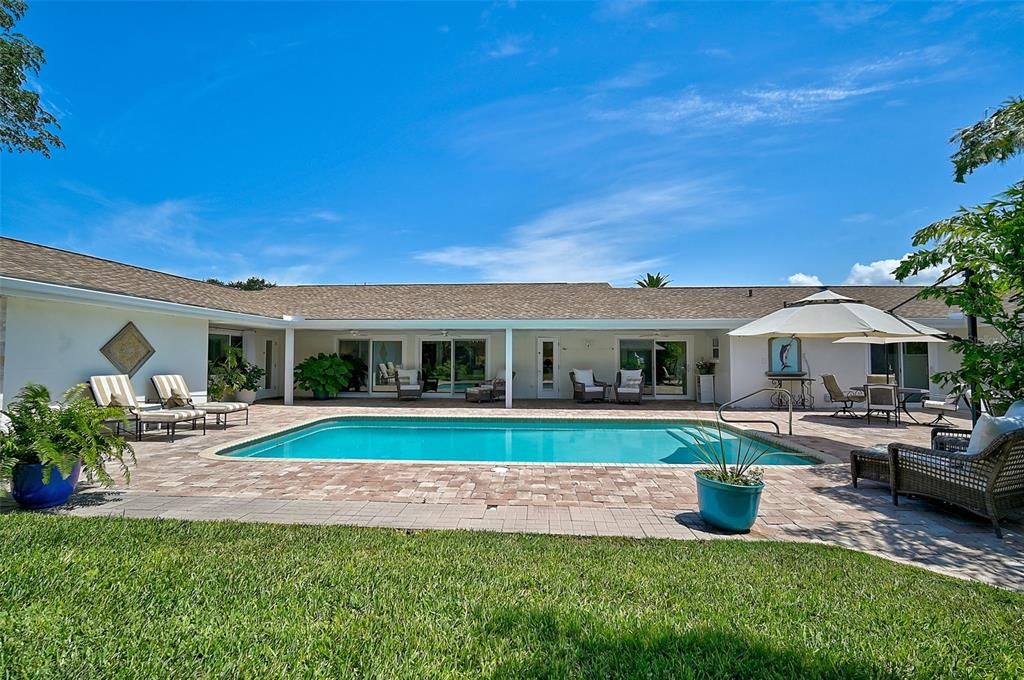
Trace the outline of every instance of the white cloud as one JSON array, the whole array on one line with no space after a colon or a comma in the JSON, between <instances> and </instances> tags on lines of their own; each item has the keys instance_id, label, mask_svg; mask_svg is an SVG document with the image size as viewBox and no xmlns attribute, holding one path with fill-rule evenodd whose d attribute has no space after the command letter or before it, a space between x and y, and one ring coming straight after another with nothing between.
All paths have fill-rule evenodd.
<instances>
[{"instance_id":1,"label":"white cloud","mask_svg":"<svg viewBox=\"0 0 1024 680\"><path fill-rule=\"evenodd\" d=\"M862 224L870 221L874 219L874 214L869 212L863 212L859 213L856 213L842 218L841 221L848 224Z\"/></svg>"},{"instance_id":2,"label":"white cloud","mask_svg":"<svg viewBox=\"0 0 1024 680\"><path fill-rule=\"evenodd\" d=\"M633 66L624 72L595 84L594 89L600 91L631 89L644 87L663 75L664 71L648 63L640 63Z\"/></svg>"},{"instance_id":3,"label":"white cloud","mask_svg":"<svg viewBox=\"0 0 1024 680\"><path fill-rule=\"evenodd\" d=\"M856 263L852 266L844 283L848 285L867 285L890 284L895 283L896 279L892 272L898 267L901 261L910 255L906 254L900 259L884 259L872 262L868 264ZM902 283L918 285L927 285L935 282L942 274L943 266L933 266L908 279Z\"/></svg>"},{"instance_id":4,"label":"white cloud","mask_svg":"<svg viewBox=\"0 0 1024 680\"><path fill-rule=\"evenodd\" d=\"M493 44L487 51L487 55L492 58L500 59L515 56L521 54L525 51L525 45L529 40L529 36L507 36Z\"/></svg>"},{"instance_id":5,"label":"white cloud","mask_svg":"<svg viewBox=\"0 0 1024 680\"><path fill-rule=\"evenodd\" d=\"M890 9L890 5L875 3L829 3L816 6L814 10L820 21L838 30L844 30L867 23L883 15Z\"/></svg>"},{"instance_id":6,"label":"white cloud","mask_svg":"<svg viewBox=\"0 0 1024 680\"><path fill-rule=\"evenodd\" d=\"M818 276L805 274L801 272L798 272L788 277L787 280L788 284L794 286L822 286L822 283Z\"/></svg>"},{"instance_id":7,"label":"white cloud","mask_svg":"<svg viewBox=\"0 0 1024 680\"><path fill-rule=\"evenodd\" d=\"M663 257L651 256L653 241L665 243L673 231L703 227L708 221L700 216L700 209L720 199L716 190L706 182L678 182L671 184L641 186L571 203L549 210L533 220L513 227L508 238L499 244L482 246L452 246L418 254L416 259L428 263L475 270L481 278L493 281L620 281L630 279L663 263Z\"/></svg>"}]
</instances>

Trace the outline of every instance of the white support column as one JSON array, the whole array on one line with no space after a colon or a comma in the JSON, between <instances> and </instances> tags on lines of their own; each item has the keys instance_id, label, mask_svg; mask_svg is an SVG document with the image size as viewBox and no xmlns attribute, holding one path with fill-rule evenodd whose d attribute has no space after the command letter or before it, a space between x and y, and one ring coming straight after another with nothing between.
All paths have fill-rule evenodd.
<instances>
[{"instance_id":1,"label":"white support column","mask_svg":"<svg viewBox=\"0 0 1024 680\"><path fill-rule=\"evenodd\" d=\"M505 409L512 409L513 371L513 367L512 363L513 357L512 332L511 326L505 329L505 378L506 382L505 397Z\"/></svg>"},{"instance_id":2,"label":"white support column","mask_svg":"<svg viewBox=\"0 0 1024 680\"><path fill-rule=\"evenodd\" d=\"M292 405L294 401L294 338L294 328L288 327L285 332L283 379L284 405Z\"/></svg>"}]
</instances>

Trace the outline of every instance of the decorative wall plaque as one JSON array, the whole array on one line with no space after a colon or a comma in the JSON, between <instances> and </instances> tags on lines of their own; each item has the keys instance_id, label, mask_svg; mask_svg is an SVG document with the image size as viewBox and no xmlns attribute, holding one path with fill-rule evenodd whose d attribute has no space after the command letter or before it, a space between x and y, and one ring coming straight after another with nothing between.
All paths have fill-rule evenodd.
<instances>
[{"instance_id":1,"label":"decorative wall plaque","mask_svg":"<svg viewBox=\"0 0 1024 680\"><path fill-rule=\"evenodd\" d=\"M99 350L118 370L130 376L134 375L155 352L153 347L132 322L128 323Z\"/></svg>"}]
</instances>

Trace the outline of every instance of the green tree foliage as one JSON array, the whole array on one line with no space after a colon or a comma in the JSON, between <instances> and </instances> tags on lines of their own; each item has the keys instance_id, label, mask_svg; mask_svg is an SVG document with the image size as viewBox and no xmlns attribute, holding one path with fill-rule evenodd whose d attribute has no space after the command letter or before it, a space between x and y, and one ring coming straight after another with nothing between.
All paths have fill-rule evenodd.
<instances>
[{"instance_id":1,"label":"green tree foliage","mask_svg":"<svg viewBox=\"0 0 1024 680\"><path fill-rule=\"evenodd\" d=\"M961 355L961 368L932 376L940 384L954 386L974 386L977 397L1000 405L1024 397L1024 219L1024 183L1023 179L991 202L969 208L962 207L952 216L929 225L914 233L913 246L922 248L906 258L893 273L901 281L933 267L941 267L944 285L925 288L920 297L938 298L995 329L1000 336L996 341L976 342L966 339L953 340L951 349ZM1024 148L1024 100L1015 99L990 117L958 133L953 139L962 145L952 158L958 181L978 167L992 161L1003 161Z\"/></svg>"},{"instance_id":2,"label":"green tree foliage","mask_svg":"<svg viewBox=\"0 0 1024 680\"><path fill-rule=\"evenodd\" d=\"M275 287L277 284L269 281L261 277L250 277L245 280L227 282L214 278L210 278L206 279L206 283L224 286L249 291L257 291Z\"/></svg>"},{"instance_id":3,"label":"green tree foliage","mask_svg":"<svg viewBox=\"0 0 1024 680\"><path fill-rule=\"evenodd\" d=\"M955 181L964 182L966 176L980 167L993 161L1003 162L1024 150L1024 98L1016 97L1006 101L1003 106L987 118L969 127L959 130L950 141L959 144L959 150L951 156L955 170Z\"/></svg>"},{"instance_id":4,"label":"green tree foliage","mask_svg":"<svg viewBox=\"0 0 1024 680\"><path fill-rule=\"evenodd\" d=\"M9 152L39 152L49 159L52 149L64 147L63 143L52 129L60 129L57 118L42 107L40 93L35 91L28 82L30 75L38 75L41 67L45 62L43 50L21 34L13 31L15 25L24 15L28 4L23 0L0 0L0 145Z\"/></svg>"},{"instance_id":5,"label":"green tree foliage","mask_svg":"<svg viewBox=\"0 0 1024 680\"><path fill-rule=\"evenodd\" d=\"M664 275L659 272L655 274L648 273L642 278L636 280L635 284L640 287L647 288L666 288L671 282L668 275Z\"/></svg>"}]
</instances>

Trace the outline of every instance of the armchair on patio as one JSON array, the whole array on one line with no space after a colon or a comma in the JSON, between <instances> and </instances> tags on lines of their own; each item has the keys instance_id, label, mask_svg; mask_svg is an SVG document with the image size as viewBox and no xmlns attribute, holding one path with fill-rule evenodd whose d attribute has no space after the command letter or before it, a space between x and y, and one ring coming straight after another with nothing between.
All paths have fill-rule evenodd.
<instances>
[{"instance_id":1,"label":"armchair on patio","mask_svg":"<svg viewBox=\"0 0 1024 680\"><path fill-rule=\"evenodd\" d=\"M420 379L420 371L415 369L396 369L396 394L398 399L409 398L421 398L423 390L423 385Z\"/></svg>"},{"instance_id":2,"label":"armchair on patio","mask_svg":"<svg viewBox=\"0 0 1024 680\"><path fill-rule=\"evenodd\" d=\"M1024 508L1024 427L999 434L990 440L975 443L974 450L969 443L964 452L938 450L895 443L889 445L888 450L892 479L890 484L894 504L898 504L899 494L929 497L955 505L990 520L997 536L1002 537L999 520L1016 510Z\"/></svg>"},{"instance_id":3,"label":"armchair on patio","mask_svg":"<svg viewBox=\"0 0 1024 680\"><path fill-rule=\"evenodd\" d=\"M615 384L615 398L618 403L640 403L642 399L643 385L643 370L620 370L616 373Z\"/></svg>"},{"instance_id":4,"label":"armchair on patio","mask_svg":"<svg viewBox=\"0 0 1024 680\"><path fill-rule=\"evenodd\" d=\"M836 409L831 417L849 416L855 418L860 417L852 410L855 404L865 402L866 396L863 391L857 391L853 390L843 391L840 386L834 374L822 374L821 378L825 387L827 400L836 405Z\"/></svg>"},{"instance_id":5,"label":"armchair on patio","mask_svg":"<svg viewBox=\"0 0 1024 680\"><path fill-rule=\"evenodd\" d=\"M608 383L597 380L592 369L572 369L569 373L570 380L573 386L573 397L576 402L591 402L595 400L605 400L605 391L608 386Z\"/></svg>"}]
</instances>

